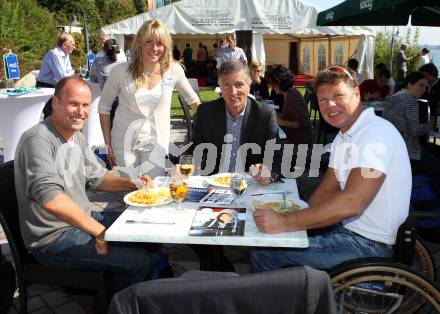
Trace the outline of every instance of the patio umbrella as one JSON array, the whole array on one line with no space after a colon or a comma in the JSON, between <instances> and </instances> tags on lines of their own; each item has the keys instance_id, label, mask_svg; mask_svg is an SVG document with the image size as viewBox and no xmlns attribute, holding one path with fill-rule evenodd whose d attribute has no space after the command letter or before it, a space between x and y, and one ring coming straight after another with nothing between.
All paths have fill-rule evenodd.
<instances>
[{"instance_id":1,"label":"patio umbrella","mask_svg":"<svg viewBox=\"0 0 440 314\"><path fill-rule=\"evenodd\" d=\"M411 24L414 26L440 26L440 0L347 0L327 10L322 11L318 14L317 21L317 26L358 26L375 25L379 26L386 25L407 25L411 15Z\"/></svg>"}]
</instances>

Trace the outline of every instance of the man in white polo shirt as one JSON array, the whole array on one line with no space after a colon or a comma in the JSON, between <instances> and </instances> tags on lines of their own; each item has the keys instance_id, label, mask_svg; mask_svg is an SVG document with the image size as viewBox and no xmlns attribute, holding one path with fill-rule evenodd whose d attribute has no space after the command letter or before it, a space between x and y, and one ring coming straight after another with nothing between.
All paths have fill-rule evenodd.
<instances>
[{"instance_id":1,"label":"man in white polo shirt","mask_svg":"<svg viewBox=\"0 0 440 314\"><path fill-rule=\"evenodd\" d=\"M333 66L321 71L316 78L315 84L322 117L330 124L340 130L332 145L329 167L319 186L308 201L310 208L287 215L280 214L267 207L258 207L254 213L254 219L260 231L268 233L315 229L309 239L309 249L257 249L251 252L251 269L255 272L272 270L295 265L305 265L321 269L328 269L345 261L365 257L390 256L399 225L404 222L408 214L412 180L409 159L405 144L400 134L390 123L375 115L373 109L367 109L361 104L359 88L353 77L354 73L342 67Z\"/></svg>"}]
</instances>

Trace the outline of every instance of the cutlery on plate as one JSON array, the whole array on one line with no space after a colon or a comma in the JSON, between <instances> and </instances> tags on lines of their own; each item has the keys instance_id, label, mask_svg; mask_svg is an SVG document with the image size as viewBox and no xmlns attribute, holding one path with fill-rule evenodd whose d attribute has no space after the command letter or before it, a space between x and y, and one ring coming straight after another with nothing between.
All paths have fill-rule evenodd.
<instances>
[{"instance_id":1,"label":"cutlery on plate","mask_svg":"<svg viewBox=\"0 0 440 314\"><path fill-rule=\"evenodd\" d=\"M130 224L134 223L151 224L165 224L170 225L175 224L175 222L169 221L163 221L145 220L126 220L125 223L130 223Z\"/></svg>"},{"instance_id":2,"label":"cutlery on plate","mask_svg":"<svg viewBox=\"0 0 440 314\"><path fill-rule=\"evenodd\" d=\"M283 209L286 209L287 208L286 197L286 193L282 193L283 201Z\"/></svg>"},{"instance_id":3,"label":"cutlery on plate","mask_svg":"<svg viewBox=\"0 0 440 314\"><path fill-rule=\"evenodd\" d=\"M250 195L252 196L258 196L270 194L290 194L293 192L287 191L270 191L266 192L253 194Z\"/></svg>"}]
</instances>

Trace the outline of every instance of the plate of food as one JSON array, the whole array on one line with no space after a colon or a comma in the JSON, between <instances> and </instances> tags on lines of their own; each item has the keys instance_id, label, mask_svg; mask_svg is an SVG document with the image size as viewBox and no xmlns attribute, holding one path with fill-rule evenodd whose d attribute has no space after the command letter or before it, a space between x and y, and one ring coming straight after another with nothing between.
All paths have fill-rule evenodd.
<instances>
[{"instance_id":1,"label":"plate of food","mask_svg":"<svg viewBox=\"0 0 440 314\"><path fill-rule=\"evenodd\" d=\"M266 206L271 208L275 211L282 214L286 214L294 212L309 207L307 203L302 200L292 198L286 195L286 206L284 209L283 199L281 194L268 194L251 198L251 206L254 211L256 206Z\"/></svg>"},{"instance_id":2,"label":"plate of food","mask_svg":"<svg viewBox=\"0 0 440 314\"><path fill-rule=\"evenodd\" d=\"M153 188L137 190L125 195L124 200L125 203L132 206L145 207L149 207L162 205L167 204L172 202L173 200L170 194L169 188L160 187L162 188L156 187L158 188Z\"/></svg>"},{"instance_id":3,"label":"plate of food","mask_svg":"<svg viewBox=\"0 0 440 314\"><path fill-rule=\"evenodd\" d=\"M236 173L218 173L220 174L213 175L207 179L207 183L214 186L228 188L230 187L231 181L232 176L238 174ZM247 181L252 178L249 174L244 174L245 177Z\"/></svg>"}]
</instances>

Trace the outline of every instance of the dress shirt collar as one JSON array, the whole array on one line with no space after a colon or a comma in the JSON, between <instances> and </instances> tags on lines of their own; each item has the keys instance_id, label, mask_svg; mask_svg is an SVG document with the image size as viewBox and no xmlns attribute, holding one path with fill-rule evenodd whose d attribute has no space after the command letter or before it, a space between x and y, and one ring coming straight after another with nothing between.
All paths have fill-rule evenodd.
<instances>
[{"instance_id":1,"label":"dress shirt collar","mask_svg":"<svg viewBox=\"0 0 440 314\"><path fill-rule=\"evenodd\" d=\"M234 122L240 117L244 117L249 100L249 98L248 98L246 103L242 111L234 118L232 116L229 112L225 103L226 116L228 121L229 120Z\"/></svg>"},{"instance_id":2,"label":"dress shirt collar","mask_svg":"<svg viewBox=\"0 0 440 314\"><path fill-rule=\"evenodd\" d=\"M56 53L64 57L68 55L68 54L64 52L61 48L57 46L56 48L55 46L55 49Z\"/></svg>"}]
</instances>

